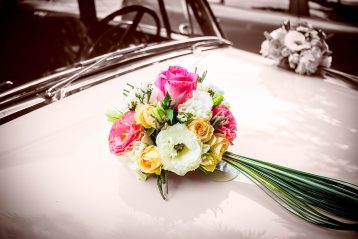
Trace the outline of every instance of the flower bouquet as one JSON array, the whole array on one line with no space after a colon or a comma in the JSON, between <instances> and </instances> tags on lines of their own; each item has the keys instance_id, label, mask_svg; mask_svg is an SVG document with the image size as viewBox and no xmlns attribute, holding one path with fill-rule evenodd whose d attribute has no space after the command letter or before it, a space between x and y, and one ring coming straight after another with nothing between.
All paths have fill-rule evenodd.
<instances>
[{"instance_id":1,"label":"flower bouquet","mask_svg":"<svg viewBox=\"0 0 358 239\"><path fill-rule=\"evenodd\" d=\"M109 136L109 148L112 153L121 157L141 180L153 176L157 177L157 184L161 195L165 200L168 193L168 172L183 176L190 171L198 170L209 175L218 170L218 165L224 163L247 176L281 205L296 215L311 223L330 228L344 230L358 230L358 213L358 186L337 180L299 171L227 152L228 148L236 137L237 131L236 121L224 96L223 92L217 87L203 84L207 72L200 76L195 72L189 72L180 66L170 66L168 70L160 72L154 83L143 84L137 87L129 84L123 93L125 97L121 108L107 114L108 120L113 123ZM351 222L339 218L351 220Z\"/></svg>"},{"instance_id":2,"label":"flower bouquet","mask_svg":"<svg viewBox=\"0 0 358 239\"><path fill-rule=\"evenodd\" d=\"M309 75L319 73L318 71L323 68L330 68L332 60L331 53L326 42L326 34L320 30L314 29L310 24L301 22L295 25L291 25L289 21L287 21L279 28L270 33L266 32L264 33L266 40L262 43L260 52L263 56L277 61L279 65L294 70L296 73L304 75L304 74Z\"/></svg>"}]
</instances>

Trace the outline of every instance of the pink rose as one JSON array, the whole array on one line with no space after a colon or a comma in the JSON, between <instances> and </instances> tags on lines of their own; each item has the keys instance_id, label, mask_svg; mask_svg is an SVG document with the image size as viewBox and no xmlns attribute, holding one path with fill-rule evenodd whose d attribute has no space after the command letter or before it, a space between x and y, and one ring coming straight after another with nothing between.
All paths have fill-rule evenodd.
<instances>
[{"instance_id":1,"label":"pink rose","mask_svg":"<svg viewBox=\"0 0 358 239\"><path fill-rule=\"evenodd\" d=\"M162 71L156 79L155 84L158 88L159 92L157 97L159 101L163 99L167 92L171 96L173 104L178 99L178 105L184 102L188 99L192 97L192 91L196 89L197 85L198 75L194 73L188 72L186 69L179 66L170 66L167 71Z\"/></svg>"},{"instance_id":2,"label":"pink rose","mask_svg":"<svg viewBox=\"0 0 358 239\"><path fill-rule=\"evenodd\" d=\"M134 111L127 111L117 122L113 124L109 136L109 145L111 153L118 155L121 155L122 153L130 151L133 147L134 143L139 140L142 136L142 127L135 122L134 117Z\"/></svg>"},{"instance_id":3,"label":"pink rose","mask_svg":"<svg viewBox=\"0 0 358 239\"><path fill-rule=\"evenodd\" d=\"M213 109L213 116L221 116L227 118L222 121L222 123L216 128L216 132L218 132L224 134L231 144L236 137L237 126L236 128L236 121L232 113L231 112L225 105L221 104L222 105L216 106Z\"/></svg>"}]
</instances>

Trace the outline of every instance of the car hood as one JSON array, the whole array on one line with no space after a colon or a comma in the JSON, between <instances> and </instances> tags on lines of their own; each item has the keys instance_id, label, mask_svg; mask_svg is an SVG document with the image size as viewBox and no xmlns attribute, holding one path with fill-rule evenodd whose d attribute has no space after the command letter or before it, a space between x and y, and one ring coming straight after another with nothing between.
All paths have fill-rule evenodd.
<instances>
[{"instance_id":1,"label":"car hood","mask_svg":"<svg viewBox=\"0 0 358 239\"><path fill-rule=\"evenodd\" d=\"M144 182L137 180L121 159L110 154L107 141L111 124L106 121L105 112L120 104L123 90L127 83L136 84L143 81L153 81L159 72L171 65L180 65L189 69L209 70L204 83L218 85L224 92L238 123L238 136L229 150L242 155L356 183L358 179L357 145L358 139L358 93L335 80L301 76L274 66L271 61L230 47L222 49L198 51L193 54L161 62L121 76L36 110L0 126L0 190L1 194L0 211L0 235L15 235L21 238L137 238L141 237L178 238L298 238L306 237L319 238L355 238L357 233L341 232L320 228L295 217L277 204L255 185L241 175L231 182L213 182L197 173L191 173L184 177L169 174L169 201L161 200L154 178Z\"/></svg>"}]
</instances>

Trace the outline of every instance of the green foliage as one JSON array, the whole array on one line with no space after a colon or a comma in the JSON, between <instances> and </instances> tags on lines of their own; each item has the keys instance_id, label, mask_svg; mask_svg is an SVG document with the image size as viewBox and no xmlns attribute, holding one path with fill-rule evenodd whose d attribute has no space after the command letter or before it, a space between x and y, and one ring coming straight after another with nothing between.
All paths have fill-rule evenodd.
<instances>
[{"instance_id":1,"label":"green foliage","mask_svg":"<svg viewBox=\"0 0 358 239\"><path fill-rule=\"evenodd\" d=\"M220 95L213 97L213 105L216 106L220 105L224 99L225 98L221 95Z\"/></svg>"},{"instance_id":2,"label":"green foliage","mask_svg":"<svg viewBox=\"0 0 358 239\"><path fill-rule=\"evenodd\" d=\"M165 122L167 122L171 124L171 125L174 124L175 114L177 114L176 109L175 110L178 100L175 101L174 104L173 104L171 96L167 92L164 98L159 106L157 106L156 111L155 113L158 121L162 123Z\"/></svg>"},{"instance_id":3,"label":"green foliage","mask_svg":"<svg viewBox=\"0 0 358 239\"><path fill-rule=\"evenodd\" d=\"M283 23L282 27L287 31L289 31L291 29L291 25L289 20L287 20Z\"/></svg>"},{"instance_id":4,"label":"green foliage","mask_svg":"<svg viewBox=\"0 0 358 239\"><path fill-rule=\"evenodd\" d=\"M165 111L167 119L172 123L173 121L174 114L173 109L168 109Z\"/></svg>"},{"instance_id":5,"label":"green foliage","mask_svg":"<svg viewBox=\"0 0 358 239\"><path fill-rule=\"evenodd\" d=\"M205 79L207 74L207 70L205 71L204 71L202 75L198 77L198 81L199 83L203 83L204 79Z\"/></svg>"},{"instance_id":6,"label":"green foliage","mask_svg":"<svg viewBox=\"0 0 358 239\"><path fill-rule=\"evenodd\" d=\"M150 129L146 130L147 135L150 136L154 133L155 129L156 128L148 128Z\"/></svg>"},{"instance_id":7,"label":"green foliage","mask_svg":"<svg viewBox=\"0 0 358 239\"><path fill-rule=\"evenodd\" d=\"M160 175L157 176L157 185L160 193L163 199L163 200L167 200L166 195L168 195L168 174L166 170L162 170ZM164 185L164 189L163 191L163 187Z\"/></svg>"},{"instance_id":8,"label":"green foliage","mask_svg":"<svg viewBox=\"0 0 358 239\"><path fill-rule=\"evenodd\" d=\"M304 172L257 160L241 156L226 151L222 159L241 172L249 178L282 206L294 214L309 222L320 226L338 230L358 230L358 186L356 185L330 178Z\"/></svg>"},{"instance_id":9,"label":"green foliage","mask_svg":"<svg viewBox=\"0 0 358 239\"><path fill-rule=\"evenodd\" d=\"M123 115L123 113L119 111L116 108L115 110L109 111L106 113L107 120L112 123L114 123L120 119Z\"/></svg>"},{"instance_id":10,"label":"green foliage","mask_svg":"<svg viewBox=\"0 0 358 239\"><path fill-rule=\"evenodd\" d=\"M162 102L161 101L161 105L164 110L168 109L172 106L171 105L172 100L170 95L168 94L170 93L166 93L166 94Z\"/></svg>"}]
</instances>

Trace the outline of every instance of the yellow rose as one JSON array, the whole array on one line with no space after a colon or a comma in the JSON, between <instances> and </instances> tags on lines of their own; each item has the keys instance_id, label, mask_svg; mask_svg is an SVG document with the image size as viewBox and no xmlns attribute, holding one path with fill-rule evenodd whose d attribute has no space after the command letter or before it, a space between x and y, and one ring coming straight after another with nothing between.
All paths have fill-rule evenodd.
<instances>
[{"instance_id":1,"label":"yellow rose","mask_svg":"<svg viewBox=\"0 0 358 239\"><path fill-rule=\"evenodd\" d=\"M211 139L207 142L206 142L210 147L210 148L209 152L202 155L202 159L201 166L203 168L207 171L212 173L215 169L217 164L220 162L223 155L227 149L230 143L228 139L222 134L217 133L212 135Z\"/></svg>"},{"instance_id":2,"label":"yellow rose","mask_svg":"<svg viewBox=\"0 0 358 239\"><path fill-rule=\"evenodd\" d=\"M216 166L219 161L217 156L215 154L211 153L207 153L202 155L202 160L201 167L205 169L205 170L209 172L213 172L215 170Z\"/></svg>"},{"instance_id":3,"label":"yellow rose","mask_svg":"<svg viewBox=\"0 0 358 239\"><path fill-rule=\"evenodd\" d=\"M159 150L156 146L152 145L145 147L145 149L136 157L138 165L142 172L147 173L154 173L158 175L160 175L162 163L161 157L159 151Z\"/></svg>"},{"instance_id":4,"label":"yellow rose","mask_svg":"<svg viewBox=\"0 0 358 239\"><path fill-rule=\"evenodd\" d=\"M216 155L218 159L219 162L227 149L230 143L228 139L223 134L215 133L212 137L212 138L206 143L210 145L210 152Z\"/></svg>"},{"instance_id":5,"label":"yellow rose","mask_svg":"<svg viewBox=\"0 0 358 239\"><path fill-rule=\"evenodd\" d=\"M142 104L137 106L135 112L134 117L136 122L146 128L150 128L155 127L154 112L154 107L150 105L144 105Z\"/></svg>"},{"instance_id":6,"label":"yellow rose","mask_svg":"<svg viewBox=\"0 0 358 239\"><path fill-rule=\"evenodd\" d=\"M197 138L203 142L207 142L208 141L212 138L214 130L214 129L211 125L207 120L199 119L195 119L197 120L193 120L188 126L189 130L193 132L197 137Z\"/></svg>"}]
</instances>

